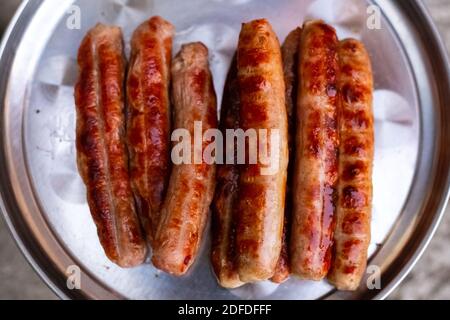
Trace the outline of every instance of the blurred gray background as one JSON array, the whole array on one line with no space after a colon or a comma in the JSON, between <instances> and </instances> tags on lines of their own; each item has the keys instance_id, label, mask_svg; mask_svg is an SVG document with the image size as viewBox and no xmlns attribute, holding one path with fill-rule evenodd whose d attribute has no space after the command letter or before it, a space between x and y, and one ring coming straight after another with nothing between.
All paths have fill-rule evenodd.
<instances>
[{"instance_id":1,"label":"blurred gray background","mask_svg":"<svg viewBox=\"0 0 450 320\"><path fill-rule=\"evenodd\" d=\"M411 273L392 295L390 299L450 299L450 212L447 213L435 237L424 255ZM58 299L38 277L25 260L15 245L6 228L4 221L0 217L0 299ZM422 0L427 4L434 19L440 30L450 53L450 0ZM2 33L12 15L21 0L2 0L0 6L0 34Z\"/></svg>"}]
</instances>

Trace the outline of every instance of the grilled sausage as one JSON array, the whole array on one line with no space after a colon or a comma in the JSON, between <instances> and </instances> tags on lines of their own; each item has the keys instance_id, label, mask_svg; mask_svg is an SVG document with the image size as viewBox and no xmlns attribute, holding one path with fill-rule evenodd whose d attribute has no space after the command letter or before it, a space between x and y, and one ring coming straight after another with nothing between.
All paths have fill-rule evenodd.
<instances>
[{"instance_id":1,"label":"grilled sausage","mask_svg":"<svg viewBox=\"0 0 450 320\"><path fill-rule=\"evenodd\" d=\"M237 203L238 226L237 233L238 269L240 280L244 282L252 282L269 279L274 275L277 263L280 256L284 218L286 180L288 163L287 130L287 118L285 102L285 89L280 45L276 36L267 20L261 19L243 25L239 40L238 51L238 78L241 104L240 117L240 127L245 131L252 129L260 133L260 129L268 131L268 137L275 134L278 129L279 137L278 145L273 146L270 140L267 144L268 151L273 147L275 154L271 154L272 163L264 164L260 157L255 165L249 161L241 168L239 183L239 197ZM248 139L245 146L246 156L251 152L261 151L262 141L259 141L260 150L252 150ZM267 167L277 165L273 174L266 172Z\"/></svg>"},{"instance_id":2,"label":"grilled sausage","mask_svg":"<svg viewBox=\"0 0 450 320\"><path fill-rule=\"evenodd\" d=\"M282 51L284 75L286 91L286 106L288 118L289 133L289 141L293 140L289 145L289 150L294 150L295 134L295 119L297 99L298 79L299 50L302 32L302 28L297 28L289 33L282 46Z\"/></svg>"},{"instance_id":3,"label":"grilled sausage","mask_svg":"<svg viewBox=\"0 0 450 320\"><path fill-rule=\"evenodd\" d=\"M300 49L298 102L297 107L296 161L294 171L293 194L293 209L291 244L291 265L293 273L302 278L312 280L321 280L327 275L330 264L333 238L336 192L338 173L337 153L339 144L337 123L338 93L337 89L338 63L337 48L338 42L335 30L321 21L311 21L304 24Z\"/></svg>"},{"instance_id":4,"label":"grilled sausage","mask_svg":"<svg viewBox=\"0 0 450 320\"><path fill-rule=\"evenodd\" d=\"M185 274L194 261L201 243L206 222L215 189L215 165L207 164L204 160L200 165L192 161L189 163L175 164L172 170L167 193L163 205L154 243L153 264L158 268L171 274L179 276ZM174 129L186 129L192 138L194 136L195 122L201 122L203 133L209 129L217 128L217 112L216 97L208 62L208 50L202 43L192 43L182 47L181 51L175 58L172 65L172 96L174 108ZM202 153L209 144L207 141L203 141ZM196 147L191 138L190 144L193 151Z\"/></svg>"},{"instance_id":5,"label":"grilled sausage","mask_svg":"<svg viewBox=\"0 0 450 320\"><path fill-rule=\"evenodd\" d=\"M297 96L298 80L298 55L301 36L301 28L297 28L289 33L282 46L282 52L284 75L286 90L286 107L288 119L288 137L289 159L287 185L286 190L285 219L283 231L282 246L281 254L279 259L274 277L270 280L276 283L281 283L287 280L290 274L289 255L290 216L292 208L292 188L291 188L293 172L293 166L295 159L294 155L295 133L295 108Z\"/></svg>"},{"instance_id":6,"label":"grilled sausage","mask_svg":"<svg viewBox=\"0 0 450 320\"><path fill-rule=\"evenodd\" d=\"M122 31L118 28L99 24L88 32L79 49L78 60L80 71L75 90L75 98L77 113L76 140L78 169L87 188L88 203L94 220L96 224L100 241L109 259L122 267L130 267L138 265L144 261L146 254L146 244L141 232L129 179L128 162L124 136L125 130L124 107L124 90L125 60L123 50Z\"/></svg>"},{"instance_id":7,"label":"grilled sausage","mask_svg":"<svg viewBox=\"0 0 450 320\"><path fill-rule=\"evenodd\" d=\"M160 209L168 183L170 166L170 138L171 116L169 93L172 40L175 28L168 22L159 17L153 17L138 27L133 35L131 43L131 60L128 73L127 86L128 105L127 116L127 141L130 158L130 170L131 182L136 200L138 212L149 240L152 241L158 219Z\"/></svg>"},{"instance_id":8,"label":"grilled sausage","mask_svg":"<svg viewBox=\"0 0 450 320\"><path fill-rule=\"evenodd\" d=\"M340 134L341 140L339 166L339 200L337 208L337 220L334 239L335 243L335 249L332 267L328 276L329 281L341 290L356 290L360 284L367 262L367 252L370 241L370 229L372 198L372 171L374 151L374 135L372 102L373 98L373 79L369 55L361 42L349 39L341 42L339 47L340 73L338 84L342 99L340 117Z\"/></svg>"},{"instance_id":9,"label":"grilled sausage","mask_svg":"<svg viewBox=\"0 0 450 320\"><path fill-rule=\"evenodd\" d=\"M238 194L239 170L237 163L237 151L234 144L224 145L223 153L226 157L227 152L234 152L234 164L229 164L225 163L217 166L216 183L216 191L212 207L213 211L212 228L212 253L211 258L214 271L220 285L225 288L237 288L244 284L239 278L236 261L236 248L235 244L237 218L235 205ZM221 113L220 129L224 138L226 135L226 130L231 129L235 130L239 129L239 118L240 102L237 78L237 62L236 57L233 60L225 85Z\"/></svg>"}]
</instances>

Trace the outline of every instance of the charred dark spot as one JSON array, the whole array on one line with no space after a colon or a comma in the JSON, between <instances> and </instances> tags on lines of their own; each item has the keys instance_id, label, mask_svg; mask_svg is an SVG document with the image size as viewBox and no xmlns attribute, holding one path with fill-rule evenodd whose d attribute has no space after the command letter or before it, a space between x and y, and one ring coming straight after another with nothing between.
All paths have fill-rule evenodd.
<instances>
[{"instance_id":1,"label":"charred dark spot","mask_svg":"<svg viewBox=\"0 0 450 320\"><path fill-rule=\"evenodd\" d=\"M253 123L254 124L262 123L268 119L267 109L265 104L259 103L253 102L255 103L242 103L241 114L241 120L243 128L248 128L253 127Z\"/></svg>"},{"instance_id":2,"label":"charred dark spot","mask_svg":"<svg viewBox=\"0 0 450 320\"><path fill-rule=\"evenodd\" d=\"M149 50L154 51L154 50L158 45L158 44L155 38L151 37L146 37L144 42L143 43L143 48L144 46L145 50Z\"/></svg>"},{"instance_id":3,"label":"charred dark spot","mask_svg":"<svg viewBox=\"0 0 450 320\"><path fill-rule=\"evenodd\" d=\"M343 168L342 177L341 177L343 181L352 181L357 178L361 175L365 173L367 170L367 166L364 162L360 161L355 161L357 162L350 163L346 163Z\"/></svg>"},{"instance_id":4,"label":"charred dark spot","mask_svg":"<svg viewBox=\"0 0 450 320\"><path fill-rule=\"evenodd\" d=\"M336 205L338 196L337 195L337 191L334 187L329 185L325 185L324 189L323 200L323 224L325 229L327 230L331 230L332 231L333 222L336 209Z\"/></svg>"},{"instance_id":5,"label":"charred dark spot","mask_svg":"<svg viewBox=\"0 0 450 320\"><path fill-rule=\"evenodd\" d=\"M256 200L254 199L260 198L260 197L265 195L265 189L263 185L254 183L245 183L241 185L240 190L240 198L251 199Z\"/></svg>"},{"instance_id":6,"label":"charred dark spot","mask_svg":"<svg viewBox=\"0 0 450 320\"><path fill-rule=\"evenodd\" d=\"M351 209L361 209L367 206L367 198L365 194L360 189L359 191L356 187L350 186L348 186L343 189L342 194L342 205L344 208Z\"/></svg>"},{"instance_id":7,"label":"charred dark spot","mask_svg":"<svg viewBox=\"0 0 450 320\"><path fill-rule=\"evenodd\" d=\"M322 90L323 85L321 77L322 68L323 66L323 62L321 61L316 61L318 62L310 63L305 63L304 70L309 70L310 75L309 80L309 84L308 89L311 94L319 94Z\"/></svg>"},{"instance_id":8,"label":"charred dark spot","mask_svg":"<svg viewBox=\"0 0 450 320\"><path fill-rule=\"evenodd\" d=\"M346 64L342 66L341 67L340 72L345 75L349 77L350 77L354 74L353 73L354 68L350 65Z\"/></svg>"},{"instance_id":9,"label":"charred dark spot","mask_svg":"<svg viewBox=\"0 0 450 320\"><path fill-rule=\"evenodd\" d=\"M149 116L153 119L157 117L159 118L161 115L161 109L160 111L161 105L161 101L159 97L155 95L149 95L148 97L147 95L146 102L147 106L149 106L149 113L148 111Z\"/></svg>"},{"instance_id":10,"label":"charred dark spot","mask_svg":"<svg viewBox=\"0 0 450 320\"><path fill-rule=\"evenodd\" d=\"M357 103L363 101L365 93L365 90L359 86L355 85L353 85L346 83L342 88L342 96L345 102L349 104Z\"/></svg>"},{"instance_id":11,"label":"charred dark spot","mask_svg":"<svg viewBox=\"0 0 450 320\"><path fill-rule=\"evenodd\" d=\"M208 76L207 72L203 69L199 69L194 72L194 73L192 77L192 81L191 86L192 84L192 89L196 95L198 97L202 97L204 92L204 88L205 88Z\"/></svg>"},{"instance_id":12,"label":"charred dark spot","mask_svg":"<svg viewBox=\"0 0 450 320\"><path fill-rule=\"evenodd\" d=\"M330 34L335 35L335 29L329 25L325 23L320 23L318 26L322 31L323 32L326 34Z\"/></svg>"},{"instance_id":13,"label":"charred dark spot","mask_svg":"<svg viewBox=\"0 0 450 320\"><path fill-rule=\"evenodd\" d=\"M258 241L247 239L245 240L240 240L238 246L238 254L246 253L251 252L258 252L258 248L259 244Z\"/></svg>"},{"instance_id":14,"label":"charred dark spot","mask_svg":"<svg viewBox=\"0 0 450 320\"><path fill-rule=\"evenodd\" d=\"M352 212L347 214L344 218L342 222L341 228L343 233L349 235L359 234L364 231L364 227L365 225L364 220L365 218L364 213L356 212Z\"/></svg>"},{"instance_id":15,"label":"charred dark spot","mask_svg":"<svg viewBox=\"0 0 450 320\"><path fill-rule=\"evenodd\" d=\"M193 187L193 191L197 194L201 195L202 194L206 191L206 185L200 181L196 180L195 181Z\"/></svg>"},{"instance_id":16,"label":"charred dark spot","mask_svg":"<svg viewBox=\"0 0 450 320\"><path fill-rule=\"evenodd\" d=\"M358 255L359 249L362 243L361 240L355 239L351 239L344 242L342 250L342 253L346 258L351 260L355 255Z\"/></svg>"},{"instance_id":17,"label":"charred dark spot","mask_svg":"<svg viewBox=\"0 0 450 320\"><path fill-rule=\"evenodd\" d=\"M140 130L141 126L137 123L132 123L127 131L127 135L128 141L130 145L130 149L133 149L136 153L139 148L140 150L145 140L145 130ZM141 119L135 118L133 122L136 121L136 122L140 120Z\"/></svg>"},{"instance_id":18,"label":"charred dark spot","mask_svg":"<svg viewBox=\"0 0 450 320\"><path fill-rule=\"evenodd\" d=\"M326 90L328 97L334 98L335 96L336 98L337 92L337 88L335 83L330 83L329 85L328 83Z\"/></svg>"},{"instance_id":19,"label":"charred dark spot","mask_svg":"<svg viewBox=\"0 0 450 320\"><path fill-rule=\"evenodd\" d=\"M311 155L315 157L319 157L320 155L320 145L321 121L320 112L317 111L310 114L308 119L309 125L311 128L308 133L308 137L307 141L308 141L307 147L310 154Z\"/></svg>"},{"instance_id":20,"label":"charred dark spot","mask_svg":"<svg viewBox=\"0 0 450 320\"><path fill-rule=\"evenodd\" d=\"M356 53L358 49L359 45L356 41L355 41L349 40L351 41L345 41L342 46L343 49L345 50L349 50L354 53Z\"/></svg>"},{"instance_id":21,"label":"charred dark spot","mask_svg":"<svg viewBox=\"0 0 450 320\"><path fill-rule=\"evenodd\" d=\"M352 156L363 157L367 155L367 148L366 143L353 136L343 141L343 146L344 154L347 155Z\"/></svg>"},{"instance_id":22,"label":"charred dark spot","mask_svg":"<svg viewBox=\"0 0 450 320\"><path fill-rule=\"evenodd\" d=\"M252 176L256 177L261 175L261 166L258 164L248 164L246 167L246 175L248 176ZM246 163L249 163L249 160L247 154L246 157ZM248 155L248 152L247 153Z\"/></svg>"},{"instance_id":23,"label":"charred dark spot","mask_svg":"<svg viewBox=\"0 0 450 320\"><path fill-rule=\"evenodd\" d=\"M130 101L131 102L135 101L139 99L140 89L140 82L138 77L132 73L130 73L127 83L128 97Z\"/></svg>"},{"instance_id":24,"label":"charred dark spot","mask_svg":"<svg viewBox=\"0 0 450 320\"><path fill-rule=\"evenodd\" d=\"M183 262L185 266L189 265L190 261L191 261L192 257L193 256L189 255L187 256L186 256Z\"/></svg>"},{"instance_id":25,"label":"charred dark spot","mask_svg":"<svg viewBox=\"0 0 450 320\"><path fill-rule=\"evenodd\" d=\"M270 56L268 52L257 48L253 48L249 49L242 49L238 57L238 63L240 68L255 67L265 63L269 63L270 61Z\"/></svg>"},{"instance_id":26,"label":"charred dark spot","mask_svg":"<svg viewBox=\"0 0 450 320\"><path fill-rule=\"evenodd\" d=\"M333 113L333 116L327 115L325 115L324 122L325 128L328 132L329 133L337 133L337 120Z\"/></svg>"},{"instance_id":27,"label":"charred dark spot","mask_svg":"<svg viewBox=\"0 0 450 320\"><path fill-rule=\"evenodd\" d=\"M356 270L357 269L356 266L345 266L343 271L345 275L346 274L353 274Z\"/></svg>"},{"instance_id":28,"label":"charred dark spot","mask_svg":"<svg viewBox=\"0 0 450 320\"><path fill-rule=\"evenodd\" d=\"M241 92L245 92L247 94L251 94L256 93L260 91L264 91L270 88L271 84L266 80L266 78L260 75L253 75L255 76L241 77L241 78L239 83Z\"/></svg>"},{"instance_id":29,"label":"charred dark spot","mask_svg":"<svg viewBox=\"0 0 450 320\"><path fill-rule=\"evenodd\" d=\"M205 130L212 128L214 128L214 129L218 127L218 118L217 113L215 109L215 106L208 106L208 109L206 118L207 124L205 124ZM238 127L238 124L237 125Z\"/></svg>"},{"instance_id":30,"label":"charred dark spot","mask_svg":"<svg viewBox=\"0 0 450 320\"><path fill-rule=\"evenodd\" d=\"M343 116L343 120L346 126L354 130L362 130L367 129L370 127L371 123L371 119L368 117L366 112L362 110L358 111L344 111L342 115Z\"/></svg>"}]
</instances>

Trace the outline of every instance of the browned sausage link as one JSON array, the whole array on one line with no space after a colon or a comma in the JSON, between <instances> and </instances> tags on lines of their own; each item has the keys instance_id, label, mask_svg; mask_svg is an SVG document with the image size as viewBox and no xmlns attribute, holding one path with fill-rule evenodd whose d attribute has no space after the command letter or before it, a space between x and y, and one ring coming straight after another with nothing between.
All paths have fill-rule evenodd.
<instances>
[{"instance_id":1,"label":"browned sausage link","mask_svg":"<svg viewBox=\"0 0 450 320\"><path fill-rule=\"evenodd\" d=\"M295 119L297 99L298 79L299 50L302 32L302 28L297 28L290 32L284 42L282 48L284 75L286 90L286 105L288 116L289 142L289 151L294 150L295 136Z\"/></svg>"},{"instance_id":2,"label":"browned sausage link","mask_svg":"<svg viewBox=\"0 0 450 320\"><path fill-rule=\"evenodd\" d=\"M282 243L280 256L278 260L274 274L270 280L275 283L280 284L288 280L290 274L289 255L288 245L289 245L288 241L288 237L289 231L288 233L289 223L289 217L288 213L285 213L285 220L283 226Z\"/></svg>"},{"instance_id":3,"label":"browned sausage link","mask_svg":"<svg viewBox=\"0 0 450 320\"><path fill-rule=\"evenodd\" d=\"M338 172L337 165L338 138L337 121L337 107L338 101L337 87L338 65L337 48L338 42L335 30L321 21L306 22L303 29L300 50L298 102L297 109L296 161L294 171L293 216L292 220L291 249L291 262L292 272L301 278L313 280L321 280L327 275L330 265L333 236L336 192Z\"/></svg>"},{"instance_id":4,"label":"browned sausage link","mask_svg":"<svg viewBox=\"0 0 450 320\"><path fill-rule=\"evenodd\" d=\"M137 204L137 208L148 237L151 243L156 227L160 208L168 182L170 166L170 137L171 115L169 97L169 91L172 42L174 27L168 22L159 17L153 17L138 27L133 35L131 43L131 61L128 74L127 85L128 106L127 119L127 132L128 148L130 156L130 169L131 181Z\"/></svg>"},{"instance_id":5,"label":"browned sausage link","mask_svg":"<svg viewBox=\"0 0 450 320\"><path fill-rule=\"evenodd\" d=\"M237 154L234 144L224 145L223 152L224 158L226 161L227 150L233 150L234 154L234 164L229 164L225 163L217 166L216 183L216 190L212 208L213 209L212 230L212 251L211 256L213 268L220 285L225 288L237 288L244 284L239 278L236 261L236 249L235 242L237 217L235 207L238 192L239 170L237 164ZM226 82L224 90L221 112L221 120L219 128L225 138L227 129L239 129L239 118L240 102L237 78L237 62L236 57L234 57Z\"/></svg>"},{"instance_id":6,"label":"browned sausage link","mask_svg":"<svg viewBox=\"0 0 450 320\"><path fill-rule=\"evenodd\" d=\"M126 149L124 141L125 124L124 113L124 87L125 61L123 53L122 31L116 27L110 27L99 24L88 33L84 39L79 50L78 60L80 72L75 91L75 96L77 111L77 135L76 142L78 167L83 180L87 187L88 202L94 220L96 224L100 241L108 258L122 267L132 267L143 262L146 255L146 245L141 232L129 179L128 164Z\"/></svg>"},{"instance_id":7,"label":"browned sausage link","mask_svg":"<svg viewBox=\"0 0 450 320\"><path fill-rule=\"evenodd\" d=\"M238 270L241 281L250 282L270 279L273 275L280 256L284 216L286 180L288 160L287 134L287 118L285 102L285 89L280 45L276 36L267 20L261 19L244 24L240 36L238 50L238 77L241 103L240 118L240 125L243 130L268 130L268 136L274 134L278 129L279 137L279 147L272 157L273 161L279 160L279 165L275 174L269 176L265 170L268 166L259 161L256 165L248 163L242 167L240 174L239 195L237 206L238 216L237 239L238 261ZM260 150L250 150L248 138L246 144L246 154ZM270 150L271 145L270 140L266 149Z\"/></svg>"},{"instance_id":8,"label":"browned sausage link","mask_svg":"<svg viewBox=\"0 0 450 320\"><path fill-rule=\"evenodd\" d=\"M292 188L291 188L293 172L293 166L295 159L294 155L295 133L295 108L297 96L298 80L298 55L301 36L301 28L297 28L289 33L282 46L282 54L284 71L284 75L286 90L286 107L288 119L288 137L289 159L288 174L286 191L285 218L283 231L282 246L281 254L277 266L275 274L270 281L277 283L281 283L285 281L289 278L290 271L289 258L289 245L290 225L292 205Z\"/></svg>"},{"instance_id":9,"label":"browned sausage link","mask_svg":"<svg viewBox=\"0 0 450 320\"><path fill-rule=\"evenodd\" d=\"M200 165L191 160L190 164L178 164L173 166L168 189L162 208L154 245L153 263L158 268L174 275L184 275L195 260L202 238L215 188L215 165L208 164L204 161ZM194 137L194 122L201 122L203 133L209 129L217 128L217 107L215 94L208 62L208 50L201 42L184 45L174 60L172 67L172 95L175 114L174 129L185 129ZM203 152L210 143L204 140L202 147ZM194 144L192 139L188 142L191 146L191 150L194 150Z\"/></svg>"},{"instance_id":10,"label":"browned sausage link","mask_svg":"<svg viewBox=\"0 0 450 320\"><path fill-rule=\"evenodd\" d=\"M374 135L372 102L373 98L373 79L369 55L361 42L354 40L344 40L339 47L340 68L341 68L338 84L342 99L340 117L340 132L341 140L339 170L340 176L339 189L339 200L337 208L337 221L335 235L335 253L332 267L328 276L329 280L340 290L356 290L360 284L367 262L367 252L370 240L370 228L372 201L372 171L374 151Z\"/></svg>"}]
</instances>

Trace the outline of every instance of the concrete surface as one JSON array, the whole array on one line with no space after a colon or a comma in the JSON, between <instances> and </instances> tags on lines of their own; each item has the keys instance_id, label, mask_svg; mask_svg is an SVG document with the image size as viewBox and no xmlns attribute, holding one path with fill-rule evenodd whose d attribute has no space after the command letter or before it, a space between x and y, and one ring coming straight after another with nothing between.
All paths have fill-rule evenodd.
<instances>
[{"instance_id":1,"label":"concrete surface","mask_svg":"<svg viewBox=\"0 0 450 320\"><path fill-rule=\"evenodd\" d=\"M450 299L450 212L448 212L429 248L412 272L398 289L391 295L391 299ZM2 219L0 219L0 299L56 299L56 297L42 282L27 263L13 242ZM450 52L450 0L425 0L442 33ZM5 21L4 14L8 9L2 1L0 20L0 30Z\"/></svg>"}]
</instances>

